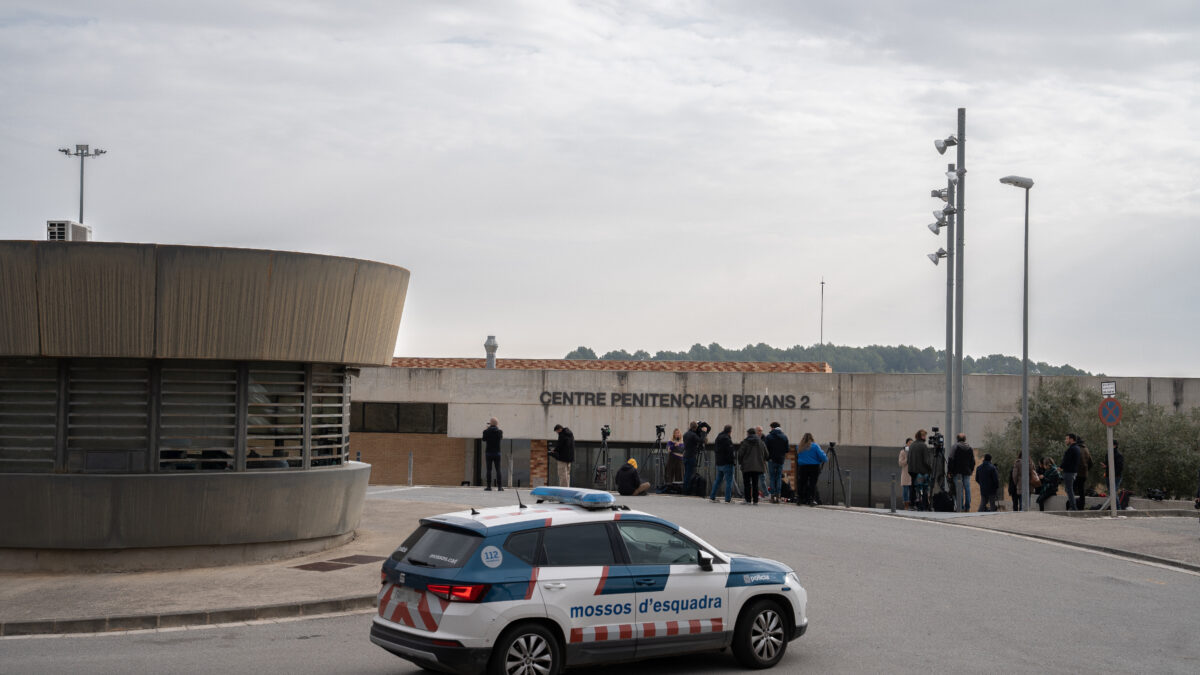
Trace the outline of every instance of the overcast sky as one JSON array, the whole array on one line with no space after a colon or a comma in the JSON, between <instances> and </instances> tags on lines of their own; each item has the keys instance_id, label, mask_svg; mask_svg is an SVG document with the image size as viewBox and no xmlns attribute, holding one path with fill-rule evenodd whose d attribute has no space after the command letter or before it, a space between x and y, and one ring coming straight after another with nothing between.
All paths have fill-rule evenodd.
<instances>
[{"instance_id":1,"label":"overcast sky","mask_svg":"<svg viewBox=\"0 0 1200 675\"><path fill-rule=\"evenodd\" d=\"M497 335L501 358L561 357L574 348L684 350L694 343L810 345L821 340L821 279L825 279L824 339L835 344L944 346L946 274L925 257L946 242L927 230L952 152L939 157L931 142L955 132L958 107L967 109L965 353L1021 355L1023 191L997 182L1009 173L1032 177L1030 358L1115 375L1200 377L1200 6L1193 1L959 2L808 0L801 2L339 2L211 0L206 2L3 0L0 11L0 239L45 239L44 221L78 216L78 162L55 151L86 142L109 153L86 163L85 219L99 240L283 249L366 258L403 266L413 272L396 352L405 356L482 356L486 335Z\"/></svg>"}]
</instances>

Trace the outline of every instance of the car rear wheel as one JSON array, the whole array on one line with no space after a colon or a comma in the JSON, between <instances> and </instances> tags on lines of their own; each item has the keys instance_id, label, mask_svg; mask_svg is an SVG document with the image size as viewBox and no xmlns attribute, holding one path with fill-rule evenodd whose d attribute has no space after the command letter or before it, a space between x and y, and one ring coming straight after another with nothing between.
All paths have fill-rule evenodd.
<instances>
[{"instance_id":1,"label":"car rear wheel","mask_svg":"<svg viewBox=\"0 0 1200 675\"><path fill-rule=\"evenodd\" d=\"M489 665L488 671L490 675L557 675L561 671L562 661L561 653L557 639L546 627L537 624L527 623L511 628L503 634L496 644Z\"/></svg>"},{"instance_id":2,"label":"car rear wheel","mask_svg":"<svg viewBox=\"0 0 1200 675\"><path fill-rule=\"evenodd\" d=\"M787 624L778 604L771 600L756 600L742 613L735 629L733 648L735 656L742 665L748 668L759 669L772 667L782 658L787 646Z\"/></svg>"}]
</instances>

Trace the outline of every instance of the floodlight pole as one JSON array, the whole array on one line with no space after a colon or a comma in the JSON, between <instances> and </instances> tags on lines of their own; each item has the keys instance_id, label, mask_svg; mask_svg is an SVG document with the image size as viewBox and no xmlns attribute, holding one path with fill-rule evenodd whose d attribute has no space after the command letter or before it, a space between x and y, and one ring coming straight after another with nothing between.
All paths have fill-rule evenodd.
<instances>
[{"instance_id":1,"label":"floodlight pole","mask_svg":"<svg viewBox=\"0 0 1200 675\"><path fill-rule=\"evenodd\" d=\"M954 331L954 321L955 253L956 234L954 225L956 214L952 214L947 217L947 271L946 294L946 320L945 375L946 379L945 396L945 434L951 434L951 428L953 407L953 389L954 345L953 341ZM954 204L955 196L954 182L947 178L947 204ZM956 165L948 164L948 172L954 171Z\"/></svg>"},{"instance_id":2,"label":"floodlight pole","mask_svg":"<svg viewBox=\"0 0 1200 675\"><path fill-rule=\"evenodd\" d=\"M89 150L89 145L85 144L77 144L74 151L64 148L58 150L68 156L77 156L80 160L80 178L79 201L79 223L83 225L84 189L84 159L91 157L97 157L107 152L105 150L99 149Z\"/></svg>"},{"instance_id":3,"label":"floodlight pole","mask_svg":"<svg viewBox=\"0 0 1200 675\"><path fill-rule=\"evenodd\" d=\"M957 222L955 266L956 270L955 333L955 347L954 351L955 365L955 418L952 428L954 434L964 433L963 413L964 383L962 366L963 359L964 252L965 230L965 177L966 113L965 108L959 108L958 113L956 174L958 178L956 189L956 216ZM956 436L951 436L948 428L946 438L952 442Z\"/></svg>"}]
</instances>

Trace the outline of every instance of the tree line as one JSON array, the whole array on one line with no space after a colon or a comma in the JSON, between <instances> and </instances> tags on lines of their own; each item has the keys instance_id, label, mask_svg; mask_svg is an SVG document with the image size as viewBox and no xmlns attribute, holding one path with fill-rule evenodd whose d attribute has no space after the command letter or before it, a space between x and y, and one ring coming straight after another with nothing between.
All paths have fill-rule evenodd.
<instances>
[{"instance_id":1,"label":"tree line","mask_svg":"<svg viewBox=\"0 0 1200 675\"><path fill-rule=\"evenodd\" d=\"M875 345L857 347L822 344L778 348L762 343L737 349L726 348L714 342L706 346L696 343L686 351L659 351L653 354L641 349L631 353L623 349L611 351L599 356L589 347L581 346L568 353L564 358L577 360L714 361L787 362L827 362L837 373L945 373L945 351L927 347L923 349L908 345L892 346ZM994 354L978 358L963 356L963 370L964 374L994 374L1017 375L1021 373L1021 359L1013 356ZM1089 372L1067 365L1055 366L1044 362L1030 362L1030 375L1093 375Z\"/></svg>"}]
</instances>

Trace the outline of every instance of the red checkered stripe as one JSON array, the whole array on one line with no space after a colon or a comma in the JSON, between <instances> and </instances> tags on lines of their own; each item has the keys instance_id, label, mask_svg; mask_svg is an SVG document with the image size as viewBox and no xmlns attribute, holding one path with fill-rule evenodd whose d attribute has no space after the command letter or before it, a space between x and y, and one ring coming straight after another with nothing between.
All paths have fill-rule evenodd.
<instances>
[{"instance_id":1,"label":"red checkered stripe","mask_svg":"<svg viewBox=\"0 0 1200 675\"><path fill-rule=\"evenodd\" d=\"M638 638L650 638L723 632L723 620L720 618L675 621L649 622L630 624L616 624L576 628L572 628L569 642L574 643L597 642Z\"/></svg>"},{"instance_id":2,"label":"red checkered stripe","mask_svg":"<svg viewBox=\"0 0 1200 675\"><path fill-rule=\"evenodd\" d=\"M449 602L432 594L389 583L382 587L377 595L379 616L398 624L432 632L436 631L446 608Z\"/></svg>"}]
</instances>

